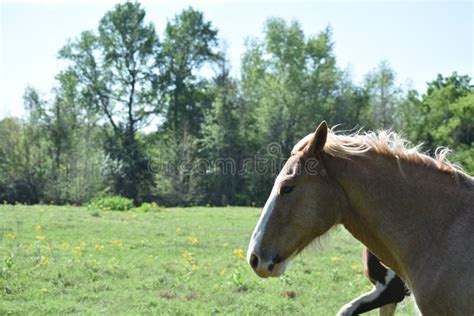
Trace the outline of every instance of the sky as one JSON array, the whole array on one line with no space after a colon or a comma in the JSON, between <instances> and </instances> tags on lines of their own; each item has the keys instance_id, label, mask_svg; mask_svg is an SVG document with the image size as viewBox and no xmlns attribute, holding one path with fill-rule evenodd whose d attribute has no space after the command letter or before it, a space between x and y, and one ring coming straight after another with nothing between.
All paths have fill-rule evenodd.
<instances>
[{"instance_id":1,"label":"sky","mask_svg":"<svg viewBox=\"0 0 474 316\"><path fill-rule=\"evenodd\" d=\"M262 1L194 0L140 0L146 10L148 21L153 22L159 34L162 34L167 21L182 10L190 6L204 12L205 17L219 30L219 38L225 40L234 75L238 76L241 57L245 50L245 40L249 37L262 37L265 21L270 17L280 17L290 21L294 19L300 22L306 35L316 34L329 25L332 27L336 58L340 68L349 70L356 82L361 82L364 76L385 59L396 72L399 83L416 89L421 92L425 91L427 82L435 79L438 73L448 76L454 71L472 76L474 72L474 10L472 1L457 2L453 1L363 1L302 1L266 0ZM55 75L65 68L65 62L57 60L57 52L68 40L76 37L84 30L96 29L102 16L119 1L107 0L0 0L0 119L7 116L20 116L24 115L22 95L28 85L38 89L47 99L55 83Z\"/></svg>"}]
</instances>

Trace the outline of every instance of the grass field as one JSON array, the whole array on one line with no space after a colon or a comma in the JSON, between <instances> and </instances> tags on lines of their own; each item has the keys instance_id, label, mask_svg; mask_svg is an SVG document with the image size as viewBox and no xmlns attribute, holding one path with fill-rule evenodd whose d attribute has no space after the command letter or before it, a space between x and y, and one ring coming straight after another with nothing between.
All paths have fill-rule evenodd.
<instances>
[{"instance_id":1,"label":"grass field","mask_svg":"<svg viewBox=\"0 0 474 316\"><path fill-rule=\"evenodd\" d=\"M259 209L234 207L220 208L173 208L151 213L123 212L105 212L93 213L85 208L76 207L0 205L1 302L0 315L47 314L127 314L194 315L227 314L250 315L257 314L334 315L342 305L371 287L363 275L360 244L341 228L334 231L325 240L322 248L307 251L295 259L284 277L273 279L259 279L247 265L244 258L249 238L259 215ZM399 307L397 315L414 315L411 300L407 299Z\"/></svg>"}]
</instances>

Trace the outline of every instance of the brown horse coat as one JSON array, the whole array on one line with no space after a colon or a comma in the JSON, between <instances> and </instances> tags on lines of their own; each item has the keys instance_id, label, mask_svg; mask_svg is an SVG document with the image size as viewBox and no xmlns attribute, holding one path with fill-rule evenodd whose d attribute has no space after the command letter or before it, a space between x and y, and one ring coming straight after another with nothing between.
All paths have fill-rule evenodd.
<instances>
[{"instance_id":1,"label":"brown horse coat","mask_svg":"<svg viewBox=\"0 0 474 316\"><path fill-rule=\"evenodd\" d=\"M446 151L442 151L435 159L420 153L417 147L409 148L407 142L393 133L385 132L347 135L339 135L328 130L327 125L323 122L314 133L307 136L296 145L291 156L276 179L274 187L252 236L247 256L250 264L258 275L264 277L281 275L285 270L288 262L310 243L336 225L340 223L408 284L422 313L428 315L474 315L474 179L453 166L445 157Z\"/></svg>"}]
</instances>

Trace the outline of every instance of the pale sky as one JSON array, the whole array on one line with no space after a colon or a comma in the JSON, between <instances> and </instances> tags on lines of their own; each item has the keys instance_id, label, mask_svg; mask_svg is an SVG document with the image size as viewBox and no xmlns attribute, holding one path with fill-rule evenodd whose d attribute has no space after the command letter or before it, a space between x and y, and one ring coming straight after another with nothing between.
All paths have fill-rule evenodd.
<instances>
[{"instance_id":1,"label":"pale sky","mask_svg":"<svg viewBox=\"0 0 474 316\"><path fill-rule=\"evenodd\" d=\"M171 0L141 1L147 12L147 20L154 23L158 33L162 34L166 21L189 6L202 11L219 31L219 37L226 41L234 74L238 75L240 60L245 48L245 38L252 36L261 37L265 20L270 17L281 17L289 21L295 19L301 23L306 35L315 34L328 25L332 25L335 44L335 51L339 67L350 69L357 83L382 60L387 60L397 73L399 84L410 82L418 91L423 92L427 82L435 79L437 74L449 75L454 71L472 76L474 71L473 6L471 1L458 2L450 1L368 1L364 2L356 1L335 2L323 1L283 1ZM100 18L119 1L103 0L0 0L0 61L0 119L8 115L22 116L23 112L22 96L26 86L30 85L40 90L47 97L55 83L54 77L64 67L64 63L57 60L57 52L66 43L67 39L77 37L83 30L96 29Z\"/></svg>"}]
</instances>

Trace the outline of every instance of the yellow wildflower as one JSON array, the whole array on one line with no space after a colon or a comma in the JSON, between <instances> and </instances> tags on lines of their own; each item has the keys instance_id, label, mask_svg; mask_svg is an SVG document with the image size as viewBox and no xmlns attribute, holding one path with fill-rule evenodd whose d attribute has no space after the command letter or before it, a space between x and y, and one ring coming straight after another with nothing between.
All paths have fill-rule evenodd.
<instances>
[{"instance_id":1,"label":"yellow wildflower","mask_svg":"<svg viewBox=\"0 0 474 316\"><path fill-rule=\"evenodd\" d=\"M15 233L9 233L5 235L7 236L6 237L11 240L15 240L17 237Z\"/></svg>"},{"instance_id":2,"label":"yellow wildflower","mask_svg":"<svg viewBox=\"0 0 474 316\"><path fill-rule=\"evenodd\" d=\"M230 243L228 242L227 242L222 245L225 247L229 247Z\"/></svg>"},{"instance_id":3,"label":"yellow wildflower","mask_svg":"<svg viewBox=\"0 0 474 316\"><path fill-rule=\"evenodd\" d=\"M182 256L187 260L193 259L192 258L193 254L189 252L186 250L182 252Z\"/></svg>"},{"instance_id":4,"label":"yellow wildflower","mask_svg":"<svg viewBox=\"0 0 474 316\"><path fill-rule=\"evenodd\" d=\"M43 255L41 256L40 256L39 260L38 265L43 266L47 266L49 262L48 258Z\"/></svg>"},{"instance_id":5,"label":"yellow wildflower","mask_svg":"<svg viewBox=\"0 0 474 316\"><path fill-rule=\"evenodd\" d=\"M74 255L75 254L80 254L82 249L81 247L74 247L72 251Z\"/></svg>"},{"instance_id":6,"label":"yellow wildflower","mask_svg":"<svg viewBox=\"0 0 474 316\"><path fill-rule=\"evenodd\" d=\"M351 266L352 270L358 272L362 270L360 269L362 269L360 264L354 264Z\"/></svg>"},{"instance_id":7,"label":"yellow wildflower","mask_svg":"<svg viewBox=\"0 0 474 316\"><path fill-rule=\"evenodd\" d=\"M238 257L240 259L245 259L244 251L240 248L238 248L233 251L234 255Z\"/></svg>"},{"instance_id":8,"label":"yellow wildflower","mask_svg":"<svg viewBox=\"0 0 474 316\"><path fill-rule=\"evenodd\" d=\"M40 241L44 241L45 240L45 236L36 236L36 240Z\"/></svg>"},{"instance_id":9,"label":"yellow wildflower","mask_svg":"<svg viewBox=\"0 0 474 316\"><path fill-rule=\"evenodd\" d=\"M40 231L42 229L42 225L40 224L36 224L34 227L35 231Z\"/></svg>"},{"instance_id":10,"label":"yellow wildflower","mask_svg":"<svg viewBox=\"0 0 474 316\"><path fill-rule=\"evenodd\" d=\"M331 261L334 262L336 262L340 260L340 258L336 256L332 256L334 257L331 257Z\"/></svg>"},{"instance_id":11,"label":"yellow wildflower","mask_svg":"<svg viewBox=\"0 0 474 316\"><path fill-rule=\"evenodd\" d=\"M120 240L111 240L110 243L111 244L114 246L119 246L119 247L123 245L123 242Z\"/></svg>"},{"instance_id":12,"label":"yellow wildflower","mask_svg":"<svg viewBox=\"0 0 474 316\"><path fill-rule=\"evenodd\" d=\"M102 251L104 248L104 246L99 244L96 244L95 246L95 250L98 251Z\"/></svg>"},{"instance_id":13,"label":"yellow wildflower","mask_svg":"<svg viewBox=\"0 0 474 316\"><path fill-rule=\"evenodd\" d=\"M194 237L190 237L189 240L190 240L192 245L196 245L199 244L199 240L198 239Z\"/></svg>"},{"instance_id":14,"label":"yellow wildflower","mask_svg":"<svg viewBox=\"0 0 474 316\"><path fill-rule=\"evenodd\" d=\"M219 273L220 276L224 276L226 271L226 269L222 269Z\"/></svg>"},{"instance_id":15,"label":"yellow wildflower","mask_svg":"<svg viewBox=\"0 0 474 316\"><path fill-rule=\"evenodd\" d=\"M191 267L192 270L197 270L198 268L199 267L195 264L192 264Z\"/></svg>"},{"instance_id":16,"label":"yellow wildflower","mask_svg":"<svg viewBox=\"0 0 474 316\"><path fill-rule=\"evenodd\" d=\"M48 293L49 292L47 288L42 288L39 290L43 293Z\"/></svg>"}]
</instances>

